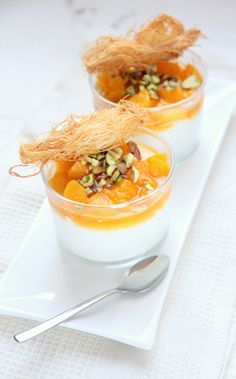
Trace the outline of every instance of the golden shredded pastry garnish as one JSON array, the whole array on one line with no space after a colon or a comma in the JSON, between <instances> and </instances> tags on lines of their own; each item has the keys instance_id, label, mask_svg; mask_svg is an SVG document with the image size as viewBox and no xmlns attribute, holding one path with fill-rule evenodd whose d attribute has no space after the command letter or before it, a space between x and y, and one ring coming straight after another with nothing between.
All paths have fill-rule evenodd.
<instances>
[{"instance_id":1,"label":"golden shredded pastry garnish","mask_svg":"<svg viewBox=\"0 0 236 379\"><path fill-rule=\"evenodd\" d=\"M125 141L131 135L141 129L145 121L146 113L134 103L126 101L121 101L116 108L100 110L85 116L73 115L69 116L59 123L48 133L42 135L30 142L24 143L20 145L19 153L22 165L17 165L10 168L9 174L20 177L27 177L36 175L40 172L40 168L49 160L56 160L75 161L85 156L95 154L117 146ZM18 170L20 167L24 168L30 167L34 172L23 176Z\"/></svg>"},{"instance_id":2,"label":"golden shredded pastry garnish","mask_svg":"<svg viewBox=\"0 0 236 379\"><path fill-rule=\"evenodd\" d=\"M160 60L168 60L179 57L183 51L194 44L198 38L203 37L201 31L195 27L185 31L183 24L178 20L173 17L166 14L161 14L143 26L136 32L132 31L122 38L117 38L109 36L103 36L98 39L95 44L87 48L83 56L83 60L87 70L90 73L99 73L104 72L113 74L117 74L126 72L143 70Z\"/></svg>"}]
</instances>

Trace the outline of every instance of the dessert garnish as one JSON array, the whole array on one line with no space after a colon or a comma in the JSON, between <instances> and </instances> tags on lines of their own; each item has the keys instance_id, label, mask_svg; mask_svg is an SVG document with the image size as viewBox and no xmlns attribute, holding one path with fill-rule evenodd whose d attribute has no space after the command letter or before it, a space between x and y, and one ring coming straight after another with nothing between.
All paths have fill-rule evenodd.
<instances>
[{"instance_id":1,"label":"dessert garnish","mask_svg":"<svg viewBox=\"0 0 236 379\"><path fill-rule=\"evenodd\" d=\"M40 172L42 166L49 160L58 161L76 161L82 158L86 159L86 156L92 156L116 147L124 142L131 135L138 131L143 125L146 117L143 111L136 105L130 102L122 101L116 108L112 109L99 110L88 115L71 115L60 122L48 133L43 134L31 141L21 144L19 152L21 164L11 167L9 171L11 175L22 177L26 177L36 175ZM36 171L27 175L23 175L15 169L29 167ZM96 161L92 160L93 164Z\"/></svg>"},{"instance_id":2,"label":"dessert garnish","mask_svg":"<svg viewBox=\"0 0 236 379\"><path fill-rule=\"evenodd\" d=\"M97 42L86 50L83 57L87 72L96 74L97 78L96 89L105 98L113 102L117 102L124 97L129 100L140 104L146 108L177 102L191 95L202 83L202 77L196 68L190 64L184 64L174 60L182 55L185 50L196 42L198 38L204 37L199 29L193 28L186 30L181 22L174 18L168 15L162 14L153 19L136 32L132 31L122 38L115 38L108 36L100 37Z\"/></svg>"}]
</instances>

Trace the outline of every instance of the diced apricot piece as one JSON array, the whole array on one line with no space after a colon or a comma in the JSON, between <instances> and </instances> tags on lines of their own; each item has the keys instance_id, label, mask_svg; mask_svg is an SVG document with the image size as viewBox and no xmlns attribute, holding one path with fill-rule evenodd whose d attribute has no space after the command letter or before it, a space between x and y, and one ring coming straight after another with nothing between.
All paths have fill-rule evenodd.
<instances>
[{"instance_id":1,"label":"diced apricot piece","mask_svg":"<svg viewBox=\"0 0 236 379\"><path fill-rule=\"evenodd\" d=\"M67 180L68 182L67 176L65 173L57 171L49 181L49 185L58 193L62 195L64 190L66 186Z\"/></svg>"},{"instance_id":2,"label":"diced apricot piece","mask_svg":"<svg viewBox=\"0 0 236 379\"><path fill-rule=\"evenodd\" d=\"M109 77L105 74L101 74L98 79L98 85L99 85L103 88L101 89L105 89L108 85L109 81Z\"/></svg>"},{"instance_id":3,"label":"diced apricot piece","mask_svg":"<svg viewBox=\"0 0 236 379\"><path fill-rule=\"evenodd\" d=\"M170 168L169 164L167 160L166 154L156 154L148 158L147 159L148 167L150 174L154 177L159 177L166 176L169 174Z\"/></svg>"},{"instance_id":4,"label":"diced apricot piece","mask_svg":"<svg viewBox=\"0 0 236 379\"><path fill-rule=\"evenodd\" d=\"M111 77L109 80L109 90L112 91L119 91L117 90L124 91L125 89L125 85L124 81L121 76L117 75L118 76Z\"/></svg>"},{"instance_id":5,"label":"diced apricot piece","mask_svg":"<svg viewBox=\"0 0 236 379\"><path fill-rule=\"evenodd\" d=\"M147 162L145 161L137 161L134 163L134 167L136 167L139 173L139 175L138 179L136 183L139 187L139 196L142 196L147 193L146 192L145 188L146 184L150 184L154 190L158 185L157 181L154 180L151 175L149 171L149 167ZM128 180L129 179L132 183L132 172L130 169L127 173ZM142 190L143 188L144 190L144 191Z\"/></svg>"},{"instance_id":6,"label":"diced apricot piece","mask_svg":"<svg viewBox=\"0 0 236 379\"><path fill-rule=\"evenodd\" d=\"M187 64L184 69L183 72L183 78L180 78L183 80L192 75L195 75L200 82L202 81L202 78L199 72L193 65L189 64Z\"/></svg>"},{"instance_id":7,"label":"diced apricot piece","mask_svg":"<svg viewBox=\"0 0 236 379\"><path fill-rule=\"evenodd\" d=\"M74 162L70 169L68 173L68 177L70 180L75 179L81 179L84 175L88 174L88 169L87 165L83 165L81 161L77 161L79 162Z\"/></svg>"},{"instance_id":8,"label":"diced apricot piece","mask_svg":"<svg viewBox=\"0 0 236 379\"><path fill-rule=\"evenodd\" d=\"M89 198L89 202L90 204L99 205L111 205L112 203L111 199L104 194L100 193L95 193L90 197Z\"/></svg>"},{"instance_id":9,"label":"diced apricot piece","mask_svg":"<svg viewBox=\"0 0 236 379\"><path fill-rule=\"evenodd\" d=\"M185 78L185 65L180 63L181 62L167 61L159 61L157 64L158 74L164 75L173 76L177 77L182 80Z\"/></svg>"},{"instance_id":10,"label":"diced apricot piece","mask_svg":"<svg viewBox=\"0 0 236 379\"><path fill-rule=\"evenodd\" d=\"M68 172L70 168L73 164L75 162L71 161L56 161L56 170L57 172L66 173Z\"/></svg>"},{"instance_id":11,"label":"diced apricot piece","mask_svg":"<svg viewBox=\"0 0 236 379\"><path fill-rule=\"evenodd\" d=\"M120 99L124 97L124 91L118 90L117 91L107 92L106 97L109 101L115 102L119 102Z\"/></svg>"},{"instance_id":12,"label":"diced apricot piece","mask_svg":"<svg viewBox=\"0 0 236 379\"><path fill-rule=\"evenodd\" d=\"M158 99L150 99L150 107L156 107L160 105L159 102L160 104L160 100Z\"/></svg>"},{"instance_id":13,"label":"diced apricot piece","mask_svg":"<svg viewBox=\"0 0 236 379\"><path fill-rule=\"evenodd\" d=\"M178 87L174 89L164 88L159 88L158 90L159 94L166 102L171 103L175 103L184 99L189 96L188 95L184 90L179 87Z\"/></svg>"},{"instance_id":14,"label":"diced apricot piece","mask_svg":"<svg viewBox=\"0 0 236 379\"><path fill-rule=\"evenodd\" d=\"M88 199L85 188L80 185L76 180L72 180L68 182L64 191L64 197L68 198L68 199L82 203L88 203Z\"/></svg>"},{"instance_id":15,"label":"diced apricot piece","mask_svg":"<svg viewBox=\"0 0 236 379\"><path fill-rule=\"evenodd\" d=\"M138 92L138 93L130 97L129 100L133 102L137 103L143 107L144 108L149 108L151 105L151 103L148 91L145 89Z\"/></svg>"},{"instance_id":16,"label":"diced apricot piece","mask_svg":"<svg viewBox=\"0 0 236 379\"><path fill-rule=\"evenodd\" d=\"M113 186L113 188L109 189L103 189L104 193L111 199L113 203L118 204L129 201L135 198L138 194L138 186L129 180L123 178L120 182Z\"/></svg>"},{"instance_id":17,"label":"diced apricot piece","mask_svg":"<svg viewBox=\"0 0 236 379\"><path fill-rule=\"evenodd\" d=\"M104 91L108 100L115 102L118 102L125 94L125 85L124 81L121 76L118 75L114 77L110 77L108 82L104 89Z\"/></svg>"},{"instance_id":18,"label":"diced apricot piece","mask_svg":"<svg viewBox=\"0 0 236 379\"><path fill-rule=\"evenodd\" d=\"M128 154L129 152L129 147L128 143L124 142L125 143L122 143L120 147L121 147L122 150L124 155Z\"/></svg>"}]
</instances>

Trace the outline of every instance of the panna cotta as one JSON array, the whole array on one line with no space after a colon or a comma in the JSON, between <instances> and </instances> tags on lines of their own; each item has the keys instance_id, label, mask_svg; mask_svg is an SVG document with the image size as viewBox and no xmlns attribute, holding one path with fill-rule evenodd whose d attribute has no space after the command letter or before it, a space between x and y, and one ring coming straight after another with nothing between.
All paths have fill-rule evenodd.
<instances>
[{"instance_id":1,"label":"panna cotta","mask_svg":"<svg viewBox=\"0 0 236 379\"><path fill-rule=\"evenodd\" d=\"M200 30L192 28L186 31L181 22L168 15L160 15L153 19L139 30L124 37L117 38L104 36L100 37L93 46L87 49L84 54L84 62L89 75L89 79L93 97L93 102L95 109L114 107L122 99L137 103L147 111L146 127L156 134L161 136L172 146L176 161L180 161L192 153L199 142L204 94L205 78L204 67L200 57L188 48L192 46L198 38L202 36Z\"/></svg>"},{"instance_id":2,"label":"panna cotta","mask_svg":"<svg viewBox=\"0 0 236 379\"><path fill-rule=\"evenodd\" d=\"M42 170L42 174L47 190L48 197L53 210L58 238L67 249L85 260L108 265L126 265L146 254L161 242L167 233L170 213L169 204L172 183L173 157L170 149L163 140L148 131L134 137L126 143L98 154L94 154L77 161L50 161L45 164Z\"/></svg>"},{"instance_id":3,"label":"panna cotta","mask_svg":"<svg viewBox=\"0 0 236 379\"><path fill-rule=\"evenodd\" d=\"M156 134L161 136L171 145L177 162L181 161L190 155L198 145L202 121L202 109L204 97L205 76L203 63L198 55L191 51L187 51L179 60L161 61L156 64L151 65L149 69L127 74L111 76L104 74L90 77L90 83L92 90L94 108L99 109L109 107L114 107L118 101L123 98L138 104L146 110L148 116L146 126Z\"/></svg>"},{"instance_id":4,"label":"panna cotta","mask_svg":"<svg viewBox=\"0 0 236 379\"><path fill-rule=\"evenodd\" d=\"M130 264L141 257L150 253L150 250L160 244L167 232L170 212L169 202L172 186L172 175L174 164L173 154L168 144L144 127L146 114L144 110L132 102L122 101L116 107L109 109L103 109L87 115L70 115L56 125L49 132L21 145L19 151L22 164L11 167L10 174L20 177L34 176L41 172L55 221L56 231L58 238L67 251L75 254L86 261L104 265L117 267Z\"/></svg>"}]
</instances>

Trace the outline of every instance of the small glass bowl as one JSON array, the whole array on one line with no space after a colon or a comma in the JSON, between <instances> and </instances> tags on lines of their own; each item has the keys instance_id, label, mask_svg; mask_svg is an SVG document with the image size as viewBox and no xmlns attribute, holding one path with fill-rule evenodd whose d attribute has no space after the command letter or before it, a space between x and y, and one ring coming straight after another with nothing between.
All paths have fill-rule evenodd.
<instances>
[{"instance_id":1,"label":"small glass bowl","mask_svg":"<svg viewBox=\"0 0 236 379\"><path fill-rule=\"evenodd\" d=\"M58 237L61 242L68 251L72 252L84 260L98 264L113 267L122 267L132 264L141 257L148 255L149 251L163 240L168 230L169 216L169 201L172 185L172 174L174 166L174 160L172 152L170 148L161 138L157 137L151 132L147 130L131 138L134 142L143 144L158 152L167 154L170 167L170 171L168 176L155 190L144 196L126 203L111 205L105 205L83 204L68 199L59 194L50 186L49 181L55 171L55 162L50 161L44 165L41 172L53 213Z\"/></svg>"},{"instance_id":2,"label":"small glass bowl","mask_svg":"<svg viewBox=\"0 0 236 379\"><path fill-rule=\"evenodd\" d=\"M157 135L161 136L169 143L173 150L175 156L176 162L178 162L186 158L194 151L198 144L200 139L200 132L202 120L202 109L204 97L204 90L206 82L206 74L204 65L199 55L189 49L177 60L178 62L189 63L196 67L202 77L202 83L198 89L191 95L187 98L172 104L157 107L145 108L148 114L148 121L145 126ZM118 106L117 104L106 99L96 90L96 81L97 79L95 75L90 75L89 80L93 98L93 104L95 109L99 109Z\"/></svg>"}]
</instances>

